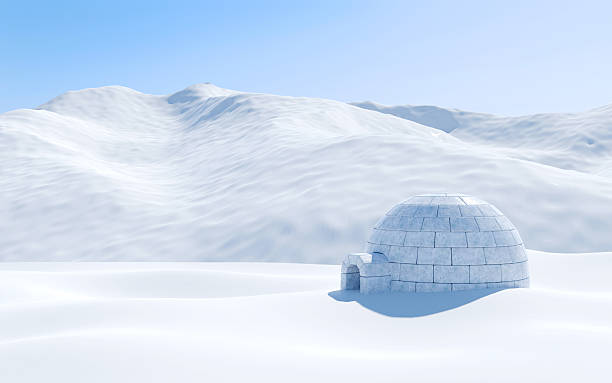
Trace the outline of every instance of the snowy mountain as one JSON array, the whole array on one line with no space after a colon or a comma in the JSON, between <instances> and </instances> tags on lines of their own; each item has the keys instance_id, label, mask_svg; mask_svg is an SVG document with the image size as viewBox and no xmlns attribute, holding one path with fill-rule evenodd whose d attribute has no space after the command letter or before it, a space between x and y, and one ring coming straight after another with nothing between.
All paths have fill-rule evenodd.
<instances>
[{"instance_id":1,"label":"snowy mountain","mask_svg":"<svg viewBox=\"0 0 612 383\"><path fill-rule=\"evenodd\" d=\"M0 260L241 260L337 263L345 253L362 249L370 228L389 207L415 193L454 191L475 195L496 205L516 224L528 248L561 252L606 250L612 248L609 226L612 213L612 175L609 170L610 108L599 109L578 116L532 117L533 125L517 122L505 126L499 118L448 111L421 121L441 128L436 129L387 114L331 100L245 93L218 88L210 84L199 84L170 95L150 95L117 86L68 92L35 109L20 109L0 115L0 233Z\"/></svg>"},{"instance_id":2,"label":"snowy mountain","mask_svg":"<svg viewBox=\"0 0 612 383\"><path fill-rule=\"evenodd\" d=\"M432 106L386 106L370 102L360 102L353 105L391 115L439 129L465 141L487 145L493 145L502 148L503 152L513 157L526 159L566 169L573 169L606 176L612 176L612 104L580 113L570 114L555 113L530 115L515 117L502 117L488 114L468 112L455 109L448 109Z\"/></svg>"}]
</instances>

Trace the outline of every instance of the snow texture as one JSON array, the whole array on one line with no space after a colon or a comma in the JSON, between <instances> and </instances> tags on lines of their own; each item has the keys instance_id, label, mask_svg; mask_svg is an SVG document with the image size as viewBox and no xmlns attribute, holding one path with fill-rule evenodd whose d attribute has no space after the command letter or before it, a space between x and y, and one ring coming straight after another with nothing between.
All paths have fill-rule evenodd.
<instances>
[{"instance_id":1,"label":"snow texture","mask_svg":"<svg viewBox=\"0 0 612 383\"><path fill-rule=\"evenodd\" d=\"M580 113L546 113L513 117L506 117L431 106L386 106L371 102L360 102L353 105L406 119L441 130L463 140L488 146L492 145L497 146L500 152L515 158L520 158L565 169L570 169L606 177L612 177L612 104Z\"/></svg>"},{"instance_id":2,"label":"snow texture","mask_svg":"<svg viewBox=\"0 0 612 383\"><path fill-rule=\"evenodd\" d=\"M0 260L145 260L274 261L340 263L344 255L358 249L380 215L404 196L449 189L477 196L498 206L520 231L526 247L551 251L600 251L612 248L609 223L612 216L612 179L609 170L611 108L602 108L579 115L531 116L517 120L482 117L465 118L451 134L404 119L332 100L288 97L225 90L210 84L199 84L170 95L147 95L125 87L114 86L68 92L37 108L16 110L0 115ZM491 242L491 237L455 238L452 225L448 234L437 239L450 245ZM431 232L414 233L414 242L433 247L436 241ZM451 218L462 212L451 208L441 213ZM435 229L447 223L431 219L426 223ZM467 230L473 222L453 221ZM423 257L446 257L436 253ZM406 260L416 255L405 253ZM493 239L512 241L511 237Z\"/></svg>"},{"instance_id":3,"label":"snow texture","mask_svg":"<svg viewBox=\"0 0 612 383\"><path fill-rule=\"evenodd\" d=\"M272 263L158 263L38 262L0 263L0 382L148 382L326 382L331 381L370 382L378 380L434 382L608 382L610 378L609 351L612 347L612 280L608 277L612 264L612 253L592 254L551 254L529 251L532 285L529 289L455 291L450 293L364 295L338 290L340 266Z\"/></svg>"}]
</instances>

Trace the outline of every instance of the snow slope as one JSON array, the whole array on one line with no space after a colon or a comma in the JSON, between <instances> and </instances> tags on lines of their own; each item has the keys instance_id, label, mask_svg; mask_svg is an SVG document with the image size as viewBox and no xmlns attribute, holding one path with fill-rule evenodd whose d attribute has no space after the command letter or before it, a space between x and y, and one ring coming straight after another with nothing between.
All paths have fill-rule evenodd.
<instances>
[{"instance_id":1,"label":"snow slope","mask_svg":"<svg viewBox=\"0 0 612 383\"><path fill-rule=\"evenodd\" d=\"M612 211L612 179L594 171L577 171L526 160L535 149L526 146L522 157L501 146L499 137L477 142L396 117L331 100L287 97L225 90L210 84L198 84L168 96L149 95L118 86L68 92L35 109L21 109L0 115L0 260L146 260L275 261L337 264L345 253L362 249L370 228L389 207L413 194L446 191L473 194L498 206L517 225L528 248L552 251L602 251L612 249L612 238L609 234ZM581 166L584 156L570 153L566 160ZM605 128L596 138L607 145Z\"/></svg>"},{"instance_id":2,"label":"snow slope","mask_svg":"<svg viewBox=\"0 0 612 383\"><path fill-rule=\"evenodd\" d=\"M529 251L532 288L499 291L489 295L432 293L371 297L338 293L340 266L331 265L241 263L0 263L0 380L4 382L94 382L311 381L397 381L516 382L520 381L607 382L612 372L607 351L612 347L612 284L608 272L612 267L612 253L588 254L552 254Z\"/></svg>"},{"instance_id":3,"label":"snow slope","mask_svg":"<svg viewBox=\"0 0 612 383\"><path fill-rule=\"evenodd\" d=\"M353 105L391 115L439 129L465 141L503 148L503 152L513 157L527 159L566 169L572 169L612 177L612 104L580 113L554 113L507 117L429 106L386 106L371 102L360 102Z\"/></svg>"}]
</instances>

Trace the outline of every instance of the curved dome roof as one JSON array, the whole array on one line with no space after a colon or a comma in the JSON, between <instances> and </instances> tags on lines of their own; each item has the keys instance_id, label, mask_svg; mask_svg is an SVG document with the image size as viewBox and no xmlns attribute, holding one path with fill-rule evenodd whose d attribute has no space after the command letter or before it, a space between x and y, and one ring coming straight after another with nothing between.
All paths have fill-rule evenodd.
<instances>
[{"instance_id":1,"label":"curved dome roof","mask_svg":"<svg viewBox=\"0 0 612 383\"><path fill-rule=\"evenodd\" d=\"M469 284L472 289L476 283L479 287L520 287L528 285L527 255L518 231L508 218L494 206L482 200L463 194L440 193L414 196L395 206L377 222L366 245L366 253L382 253L394 267L392 271L392 281L417 283L429 283L433 289L440 287L435 284L453 284L451 289L461 288L463 284Z\"/></svg>"},{"instance_id":2,"label":"curved dome roof","mask_svg":"<svg viewBox=\"0 0 612 383\"><path fill-rule=\"evenodd\" d=\"M436 243L441 246L450 244L465 245L465 247L489 247L518 245L523 243L518 232L513 224L493 205L471 196L460 194L428 194L414 196L395 206L377 222L368 243L387 245L436 247ZM457 235L427 235L403 235L416 232L442 233L457 233ZM489 233L468 236L464 233ZM431 238L432 242L425 239Z\"/></svg>"}]
</instances>

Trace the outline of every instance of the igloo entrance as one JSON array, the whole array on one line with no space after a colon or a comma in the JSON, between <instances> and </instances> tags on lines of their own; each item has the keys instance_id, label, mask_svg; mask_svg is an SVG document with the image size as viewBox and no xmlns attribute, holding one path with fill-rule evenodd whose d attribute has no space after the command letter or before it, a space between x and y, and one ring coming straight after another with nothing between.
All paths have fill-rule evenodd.
<instances>
[{"instance_id":1,"label":"igloo entrance","mask_svg":"<svg viewBox=\"0 0 612 383\"><path fill-rule=\"evenodd\" d=\"M360 290L360 273L358 267L355 265L350 265L343 274L342 287L343 290Z\"/></svg>"}]
</instances>

